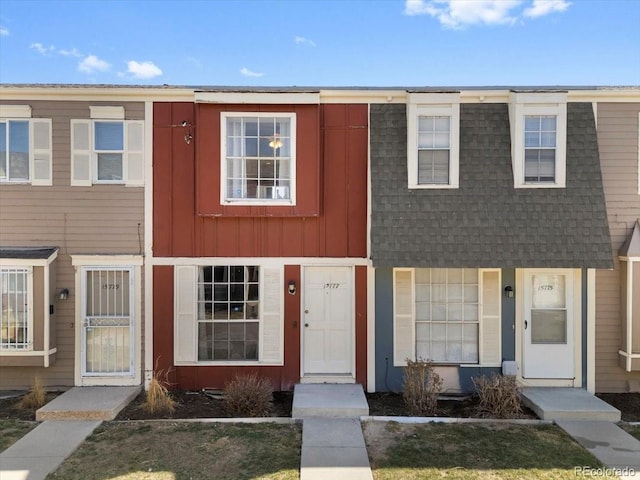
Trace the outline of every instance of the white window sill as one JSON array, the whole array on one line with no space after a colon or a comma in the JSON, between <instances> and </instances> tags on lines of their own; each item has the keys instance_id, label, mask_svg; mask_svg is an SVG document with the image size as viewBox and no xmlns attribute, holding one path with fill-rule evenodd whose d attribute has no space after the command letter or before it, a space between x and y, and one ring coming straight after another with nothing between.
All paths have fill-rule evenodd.
<instances>
[{"instance_id":1,"label":"white window sill","mask_svg":"<svg viewBox=\"0 0 640 480\"><path fill-rule=\"evenodd\" d=\"M261 367L284 366L284 362L277 362L275 363L271 362L249 361L193 361L189 362L186 361L182 362L174 362L174 365L179 366L191 366L214 367L243 367L247 366L254 367Z\"/></svg>"},{"instance_id":2,"label":"white window sill","mask_svg":"<svg viewBox=\"0 0 640 480\"><path fill-rule=\"evenodd\" d=\"M409 185L408 188L411 189L458 189L460 185L446 184L416 184L414 185Z\"/></svg>"},{"instance_id":3,"label":"white window sill","mask_svg":"<svg viewBox=\"0 0 640 480\"><path fill-rule=\"evenodd\" d=\"M268 206L295 206L295 203L288 200L277 201L269 200L253 200L242 199L238 200L226 200L222 202L222 205L227 206L257 206L261 207Z\"/></svg>"},{"instance_id":4,"label":"white window sill","mask_svg":"<svg viewBox=\"0 0 640 480\"><path fill-rule=\"evenodd\" d=\"M549 188L566 188L566 185L562 184L554 183L524 183L522 184L514 184L514 188L530 189Z\"/></svg>"}]
</instances>

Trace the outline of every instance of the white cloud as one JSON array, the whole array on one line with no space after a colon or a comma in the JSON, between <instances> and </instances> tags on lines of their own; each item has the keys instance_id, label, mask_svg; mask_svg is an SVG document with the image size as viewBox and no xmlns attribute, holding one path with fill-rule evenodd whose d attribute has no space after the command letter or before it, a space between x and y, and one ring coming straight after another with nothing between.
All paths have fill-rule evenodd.
<instances>
[{"instance_id":1,"label":"white cloud","mask_svg":"<svg viewBox=\"0 0 640 480\"><path fill-rule=\"evenodd\" d=\"M132 74L134 78L144 79L148 79L156 77L162 75L162 70L158 67L151 61L139 62L131 60L127 62L128 68L128 73Z\"/></svg>"},{"instance_id":2,"label":"white cloud","mask_svg":"<svg viewBox=\"0 0 640 480\"><path fill-rule=\"evenodd\" d=\"M65 56L70 56L79 58L83 56L76 48L72 48L71 50L61 49L57 50L59 54Z\"/></svg>"},{"instance_id":3,"label":"white cloud","mask_svg":"<svg viewBox=\"0 0 640 480\"><path fill-rule=\"evenodd\" d=\"M90 55L86 57L79 63L78 68L79 71L90 74L97 72L103 72L109 70L110 64L94 55Z\"/></svg>"},{"instance_id":4,"label":"white cloud","mask_svg":"<svg viewBox=\"0 0 640 480\"><path fill-rule=\"evenodd\" d=\"M295 36L294 41L297 44L307 44L313 47L317 46L315 45L317 44L313 41L304 37L300 36Z\"/></svg>"},{"instance_id":5,"label":"white cloud","mask_svg":"<svg viewBox=\"0 0 640 480\"><path fill-rule=\"evenodd\" d=\"M37 42L30 44L30 48L35 50L39 52L40 54L45 55L46 55L55 51L55 47L52 45L48 47L46 47L41 43Z\"/></svg>"},{"instance_id":6,"label":"white cloud","mask_svg":"<svg viewBox=\"0 0 640 480\"><path fill-rule=\"evenodd\" d=\"M446 28L459 29L471 25L508 25L513 24L523 17L536 18L554 12L561 12L569 8L570 2L563 0L533 0L528 8L521 11L523 0L405 0L405 7L404 14L409 16L424 15L429 15L437 19Z\"/></svg>"},{"instance_id":7,"label":"white cloud","mask_svg":"<svg viewBox=\"0 0 640 480\"><path fill-rule=\"evenodd\" d=\"M4 26L0 26L0 36L8 36L10 34L9 30L5 27Z\"/></svg>"},{"instance_id":8,"label":"white cloud","mask_svg":"<svg viewBox=\"0 0 640 480\"><path fill-rule=\"evenodd\" d=\"M523 12L524 16L528 17L535 18L549 14L555 12L562 12L566 10L572 3L564 0L533 0L532 6L528 8Z\"/></svg>"},{"instance_id":9,"label":"white cloud","mask_svg":"<svg viewBox=\"0 0 640 480\"><path fill-rule=\"evenodd\" d=\"M198 58L194 57L187 57L185 60L186 62L196 68L201 69L203 68L203 64L202 63Z\"/></svg>"},{"instance_id":10,"label":"white cloud","mask_svg":"<svg viewBox=\"0 0 640 480\"><path fill-rule=\"evenodd\" d=\"M241 74L248 77L260 77L264 76L264 73L262 73L254 72L245 67L243 67L240 71Z\"/></svg>"}]
</instances>

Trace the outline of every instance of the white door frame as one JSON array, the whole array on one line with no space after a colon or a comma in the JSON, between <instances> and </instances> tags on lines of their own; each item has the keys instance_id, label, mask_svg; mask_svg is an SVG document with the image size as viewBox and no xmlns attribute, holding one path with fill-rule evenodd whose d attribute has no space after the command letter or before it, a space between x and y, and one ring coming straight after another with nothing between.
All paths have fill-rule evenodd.
<instances>
[{"instance_id":1,"label":"white door frame","mask_svg":"<svg viewBox=\"0 0 640 480\"><path fill-rule=\"evenodd\" d=\"M515 348L516 358L521 367L524 365L525 358L524 341L525 301L527 273L548 273L572 275L573 289L570 294L573 298L573 314L571 320L573 324L573 360L574 366L572 379L538 379L522 378L522 368L519 369L517 379L522 385L531 386L582 387L582 275L580 269L566 269L538 268L536 269L516 269L516 314L515 331L516 341Z\"/></svg>"},{"instance_id":2,"label":"white door frame","mask_svg":"<svg viewBox=\"0 0 640 480\"><path fill-rule=\"evenodd\" d=\"M143 321L142 312L142 273L143 257L135 255L72 255L72 264L75 268L75 363L74 374L76 386L121 386L140 385L142 380L142 373L141 369L142 363L142 325ZM86 268L104 269L113 268L131 268L134 278L133 290L132 294L134 302L131 306L133 321L133 339L134 345L132 351L133 357L133 375L119 376L84 376L82 367L83 329L84 283L83 276Z\"/></svg>"},{"instance_id":3,"label":"white door frame","mask_svg":"<svg viewBox=\"0 0 640 480\"><path fill-rule=\"evenodd\" d=\"M356 293L355 276L355 268L352 263L348 265L340 264L321 265L315 264L309 264L305 265L301 265L301 281L300 324L300 373L301 383L355 383L356 354L355 309L355 297ZM323 375L309 374L305 373L305 318L306 288L306 268L347 268L350 272L349 276L351 293L349 303L351 340L350 363L350 373L346 375Z\"/></svg>"}]
</instances>

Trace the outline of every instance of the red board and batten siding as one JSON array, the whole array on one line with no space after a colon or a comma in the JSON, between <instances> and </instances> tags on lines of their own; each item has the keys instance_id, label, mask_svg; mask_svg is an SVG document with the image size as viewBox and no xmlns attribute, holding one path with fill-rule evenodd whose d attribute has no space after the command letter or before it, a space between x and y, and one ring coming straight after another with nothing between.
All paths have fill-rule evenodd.
<instances>
[{"instance_id":1,"label":"red board and batten siding","mask_svg":"<svg viewBox=\"0 0 640 480\"><path fill-rule=\"evenodd\" d=\"M185 103L155 103L154 111L154 257L366 257L368 108L364 105L269 106L269 111L297 111L297 205L293 207L254 207L220 206L220 167L220 113L224 108L218 105L197 105ZM184 121L191 122L194 139L189 145L184 142L185 129L179 125ZM225 111L257 111L258 107L224 105Z\"/></svg>"},{"instance_id":2,"label":"red board and batten siding","mask_svg":"<svg viewBox=\"0 0 640 480\"><path fill-rule=\"evenodd\" d=\"M284 366L244 366L240 367L228 366L173 366L173 345L174 333L173 329L174 309L174 270L172 266L155 266L153 279L154 283L154 331L153 346L155 367L156 371L170 372L170 382L183 389L222 388L228 380L232 379L236 374L256 371L270 379L275 389L285 391L291 391L300 378L300 344L301 336L300 311L300 295L284 295ZM367 296L366 292L367 278L367 267L358 266L355 273L356 293L355 297L356 361L356 381L366 386L367 364ZM301 285L301 268L297 265L286 265L284 273L286 281L292 280Z\"/></svg>"},{"instance_id":3,"label":"red board and batten siding","mask_svg":"<svg viewBox=\"0 0 640 480\"><path fill-rule=\"evenodd\" d=\"M154 218L153 245L155 257L305 257L366 258L368 124L368 106L339 104L325 105L262 106L234 105L199 105L188 103L155 103L154 108ZM220 115L222 111L250 111L295 112L297 123L297 201L294 207L244 207L220 205ZM173 366L174 274L172 266L154 266L154 359L157 369L172 370L172 381L181 388L220 388L238 372L258 371L270 378L276 389L291 390L300 378L300 295L284 295L284 365L259 367L207 366ZM367 268L355 267L356 380L366 386L367 334ZM284 290L289 279L301 285L301 265L286 265ZM191 123L192 142L185 144L183 121Z\"/></svg>"}]
</instances>

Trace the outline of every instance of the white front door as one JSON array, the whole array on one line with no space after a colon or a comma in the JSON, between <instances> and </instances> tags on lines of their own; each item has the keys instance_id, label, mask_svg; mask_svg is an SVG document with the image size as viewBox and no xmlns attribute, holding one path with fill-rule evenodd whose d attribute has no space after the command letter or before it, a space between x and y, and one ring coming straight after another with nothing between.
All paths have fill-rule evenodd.
<instances>
[{"instance_id":1,"label":"white front door","mask_svg":"<svg viewBox=\"0 0 640 480\"><path fill-rule=\"evenodd\" d=\"M352 279L353 273L351 267L306 267L304 271L303 326L303 375L353 375L353 332Z\"/></svg>"},{"instance_id":2,"label":"white front door","mask_svg":"<svg viewBox=\"0 0 640 480\"><path fill-rule=\"evenodd\" d=\"M524 352L522 377L530 379L571 379L575 377L574 364L574 297L573 272L568 270L526 270L524 276L523 348Z\"/></svg>"},{"instance_id":3,"label":"white front door","mask_svg":"<svg viewBox=\"0 0 640 480\"><path fill-rule=\"evenodd\" d=\"M82 267L82 284L81 373L83 377L130 377L134 375L134 317L135 305L134 296L135 288L133 267Z\"/></svg>"}]
</instances>

